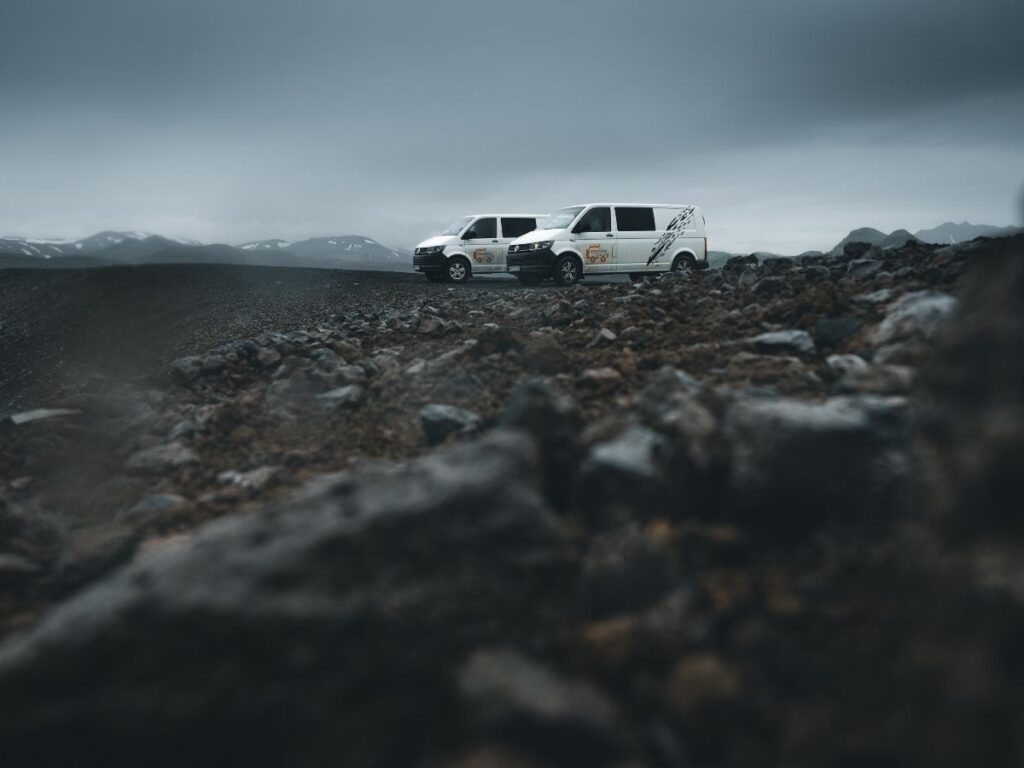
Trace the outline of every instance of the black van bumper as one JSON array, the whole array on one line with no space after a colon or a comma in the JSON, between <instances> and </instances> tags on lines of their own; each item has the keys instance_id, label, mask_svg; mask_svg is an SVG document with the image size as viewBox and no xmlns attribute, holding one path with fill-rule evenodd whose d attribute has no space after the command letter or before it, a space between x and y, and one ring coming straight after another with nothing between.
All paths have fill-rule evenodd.
<instances>
[{"instance_id":1,"label":"black van bumper","mask_svg":"<svg viewBox=\"0 0 1024 768\"><path fill-rule=\"evenodd\" d=\"M413 257L413 265L414 271L426 273L443 272L446 264L446 256L442 253L435 253L431 254L415 254Z\"/></svg>"},{"instance_id":2,"label":"black van bumper","mask_svg":"<svg viewBox=\"0 0 1024 768\"><path fill-rule=\"evenodd\" d=\"M521 253L508 253L507 258L507 264L506 271L513 274L522 274L520 273L550 275L552 271L555 255L550 249L542 251L532 251Z\"/></svg>"}]
</instances>

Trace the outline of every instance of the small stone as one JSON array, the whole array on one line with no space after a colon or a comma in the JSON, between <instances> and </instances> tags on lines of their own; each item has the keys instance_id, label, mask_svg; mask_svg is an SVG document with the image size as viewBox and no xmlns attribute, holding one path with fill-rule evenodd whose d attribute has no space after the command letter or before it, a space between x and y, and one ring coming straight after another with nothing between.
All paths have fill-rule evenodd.
<instances>
[{"instance_id":1,"label":"small stone","mask_svg":"<svg viewBox=\"0 0 1024 768\"><path fill-rule=\"evenodd\" d=\"M180 495L169 493L148 495L128 509L118 514L118 519L131 522L140 521L146 521L159 518L170 513L186 504L187 500Z\"/></svg>"},{"instance_id":2,"label":"small stone","mask_svg":"<svg viewBox=\"0 0 1024 768\"><path fill-rule=\"evenodd\" d=\"M257 363L265 368L271 368L277 365L281 362L282 356L276 349L270 348L264 348L259 351L256 356Z\"/></svg>"},{"instance_id":3,"label":"small stone","mask_svg":"<svg viewBox=\"0 0 1024 768\"><path fill-rule=\"evenodd\" d=\"M179 442L171 442L144 449L136 452L127 460L126 465L127 469L148 472L160 472L175 469L198 461L198 456L189 448Z\"/></svg>"},{"instance_id":4,"label":"small stone","mask_svg":"<svg viewBox=\"0 0 1024 768\"><path fill-rule=\"evenodd\" d=\"M609 367L601 367L603 368L589 369L585 370L579 377L581 383L595 386L618 383L622 381L622 376L616 369Z\"/></svg>"},{"instance_id":5,"label":"small stone","mask_svg":"<svg viewBox=\"0 0 1024 768\"><path fill-rule=\"evenodd\" d=\"M742 687L742 679L736 667L715 653L706 652L687 656L677 663L668 678L666 696L669 704L680 716L687 717L707 707L726 704L734 700L740 695Z\"/></svg>"},{"instance_id":6,"label":"small stone","mask_svg":"<svg viewBox=\"0 0 1024 768\"><path fill-rule=\"evenodd\" d=\"M756 351L767 354L798 355L811 355L815 353L816 349L813 339L806 331L798 330L786 330L784 331L770 332L759 335L749 340Z\"/></svg>"},{"instance_id":7,"label":"small stone","mask_svg":"<svg viewBox=\"0 0 1024 768\"><path fill-rule=\"evenodd\" d=\"M40 565L20 555L11 553L0 553L0 586L16 586L29 581L41 571Z\"/></svg>"},{"instance_id":8,"label":"small stone","mask_svg":"<svg viewBox=\"0 0 1024 768\"><path fill-rule=\"evenodd\" d=\"M423 335L439 335L445 332L446 323L442 318L429 314L420 318L416 327L416 332Z\"/></svg>"},{"instance_id":9,"label":"small stone","mask_svg":"<svg viewBox=\"0 0 1024 768\"><path fill-rule=\"evenodd\" d=\"M223 356L216 354L206 356L202 359L201 370L201 375L211 375L219 373L226 367L226 361Z\"/></svg>"},{"instance_id":10,"label":"small stone","mask_svg":"<svg viewBox=\"0 0 1024 768\"><path fill-rule=\"evenodd\" d=\"M10 426L19 426L27 423L80 414L77 410L63 408L55 409L48 409L42 408L27 411L11 415L0 421L0 425L6 424Z\"/></svg>"},{"instance_id":11,"label":"small stone","mask_svg":"<svg viewBox=\"0 0 1024 768\"><path fill-rule=\"evenodd\" d=\"M584 588L589 614L597 619L625 612L632 612L648 608L670 590L674 577L674 566L665 548L634 523L594 537L584 562Z\"/></svg>"},{"instance_id":12,"label":"small stone","mask_svg":"<svg viewBox=\"0 0 1024 768\"><path fill-rule=\"evenodd\" d=\"M588 344L589 347L601 346L616 341L617 337L616 334L609 329L605 328L601 328L592 340Z\"/></svg>"},{"instance_id":13,"label":"small stone","mask_svg":"<svg viewBox=\"0 0 1024 768\"><path fill-rule=\"evenodd\" d=\"M219 473L217 480L222 483L230 483L245 489L258 491L263 490L280 471L280 467L274 466L264 466L243 472L231 470Z\"/></svg>"},{"instance_id":14,"label":"small stone","mask_svg":"<svg viewBox=\"0 0 1024 768\"><path fill-rule=\"evenodd\" d=\"M315 399L319 406L326 409L351 408L357 407L362 401L364 395L364 391L363 387L357 384L349 384L316 396Z\"/></svg>"},{"instance_id":15,"label":"small stone","mask_svg":"<svg viewBox=\"0 0 1024 768\"><path fill-rule=\"evenodd\" d=\"M825 369L828 373L829 379L838 379L853 370L868 368L868 363L858 355L850 354L843 355L830 355L825 362Z\"/></svg>"},{"instance_id":16,"label":"small stone","mask_svg":"<svg viewBox=\"0 0 1024 768\"><path fill-rule=\"evenodd\" d=\"M883 364L860 367L854 368L846 372L835 385L835 390L840 393L858 393L884 395L900 395L909 393L915 378L915 369L908 366Z\"/></svg>"},{"instance_id":17,"label":"small stone","mask_svg":"<svg viewBox=\"0 0 1024 768\"><path fill-rule=\"evenodd\" d=\"M437 445L453 434L470 430L479 423L480 417L473 411L446 404L428 404L419 410L419 416L428 444Z\"/></svg>"},{"instance_id":18,"label":"small stone","mask_svg":"<svg viewBox=\"0 0 1024 768\"><path fill-rule=\"evenodd\" d=\"M169 366L170 375L175 382L182 385L186 385L196 380L202 373L203 362L201 358L197 356L188 356L173 361Z\"/></svg>"},{"instance_id":19,"label":"small stone","mask_svg":"<svg viewBox=\"0 0 1024 768\"><path fill-rule=\"evenodd\" d=\"M533 726L566 727L581 731L591 738L605 741L615 729L619 714L613 702L589 682L565 679L554 670L529 658L513 648L501 647L476 651L465 662L458 674L458 689L473 716L489 723L525 721Z\"/></svg>"}]
</instances>

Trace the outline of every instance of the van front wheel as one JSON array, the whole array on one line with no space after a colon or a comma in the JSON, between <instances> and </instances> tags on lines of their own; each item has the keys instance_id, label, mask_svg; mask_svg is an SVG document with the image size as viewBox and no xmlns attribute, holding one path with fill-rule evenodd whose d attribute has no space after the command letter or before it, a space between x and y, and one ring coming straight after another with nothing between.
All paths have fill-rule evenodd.
<instances>
[{"instance_id":1,"label":"van front wheel","mask_svg":"<svg viewBox=\"0 0 1024 768\"><path fill-rule=\"evenodd\" d=\"M470 276L470 266L468 261L461 257L456 257L449 260L446 269L445 276L448 281L454 283L463 283L467 282Z\"/></svg>"},{"instance_id":2,"label":"van front wheel","mask_svg":"<svg viewBox=\"0 0 1024 768\"><path fill-rule=\"evenodd\" d=\"M567 255L560 258L555 264L553 277L556 284L565 287L569 287L576 284L580 277L580 267L578 261L572 256Z\"/></svg>"}]
</instances>

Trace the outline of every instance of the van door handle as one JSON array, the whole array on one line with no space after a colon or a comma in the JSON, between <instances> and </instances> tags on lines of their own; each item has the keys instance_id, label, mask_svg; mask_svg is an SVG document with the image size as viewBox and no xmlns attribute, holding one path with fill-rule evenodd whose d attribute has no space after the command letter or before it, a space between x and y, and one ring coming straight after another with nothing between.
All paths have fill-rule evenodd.
<instances>
[{"instance_id":1,"label":"van door handle","mask_svg":"<svg viewBox=\"0 0 1024 768\"><path fill-rule=\"evenodd\" d=\"M492 243L499 243L499 240L495 239L496 240L492 240Z\"/></svg>"},{"instance_id":2,"label":"van door handle","mask_svg":"<svg viewBox=\"0 0 1024 768\"><path fill-rule=\"evenodd\" d=\"M606 234L606 237L614 237L614 235L613 233L610 233Z\"/></svg>"}]
</instances>

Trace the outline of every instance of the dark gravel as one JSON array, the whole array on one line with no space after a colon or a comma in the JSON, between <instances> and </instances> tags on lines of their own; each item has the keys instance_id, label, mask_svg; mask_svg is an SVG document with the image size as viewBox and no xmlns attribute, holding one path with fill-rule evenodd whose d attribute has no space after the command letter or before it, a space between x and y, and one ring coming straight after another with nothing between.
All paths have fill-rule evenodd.
<instances>
[{"instance_id":1,"label":"dark gravel","mask_svg":"<svg viewBox=\"0 0 1024 768\"><path fill-rule=\"evenodd\" d=\"M0 271L0 413L41 406L59 387L73 385L91 370L107 376L130 378L146 375L178 356L196 354L234 339L250 337L268 330L308 327L327 321L337 313L380 309L383 304L398 311L429 295L447 293L449 286L431 284L416 274L216 265L148 265L89 270L43 270L13 269ZM517 286L512 280L488 278L460 286L460 290L502 291Z\"/></svg>"}]
</instances>

